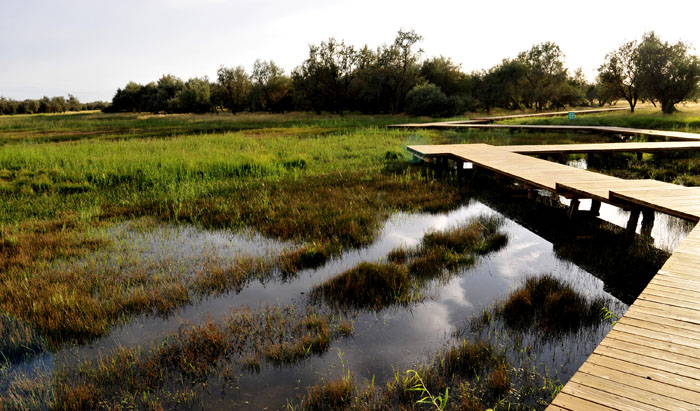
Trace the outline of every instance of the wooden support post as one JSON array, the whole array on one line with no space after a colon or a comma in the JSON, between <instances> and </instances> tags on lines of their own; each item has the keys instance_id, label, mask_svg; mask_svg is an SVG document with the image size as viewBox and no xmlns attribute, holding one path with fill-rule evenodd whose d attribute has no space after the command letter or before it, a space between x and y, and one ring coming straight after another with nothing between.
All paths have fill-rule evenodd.
<instances>
[{"instance_id":1,"label":"wooden support post","mask_svg":"<svg viewBox=\"0 0 700 411\"><path fill-rule=\"evenodd\" d=\"M537 197L537 193L536 189L530 188L528 188L527 195L528 200L535 200Z\"/></svg>"},{"instance_id":2,"label":"wooden support post","mask_svg":"<svg viewBox=\"0 0 700 411\"><path fill-rule=\"evenodd\" d=\"M569 218L573 218L574 216L578 211L578 210L580 203L579 199L575 198L574 197L571 201L569 208L568 213Z\"/></svg>"},{"instance_id":3,"label":"wooden support post","mask_svg":"<svg viewBox=\"0 0 700 411\"><path fill-rule=\"evenodd\" d=\"M643 157L643 152L638 152L636 153L637 155L637 159L638 161L642 161Z\"/></svg>"},{"instance_id":4,"label":"wooden support post","mask_svg":"<svg viewBox=\"0 0 700 411\"><path fill-rule=\"evenodd\" d=\"M590 211L593 216L596 217L600 215L600 211L601 203L599 200L592 200L591 202L591 206Z\"/></svg>"},{"instance_id":5,"label":"wooden support post","mask_svg":"<svg viewBox=\"0 0 700 411\"><path fill-rule=\"evenodd\" d=\"M635 233L636 229L638 222L640 214L640 210L638 209L634 209L630 211L630 216L627 225L626 229Z\"/></svg>"},{"instance_id":6,"label":"wooden support post","mask_svg":"<svg viewBox=\"0 0 700 411\"><path fill-rule=\"evenodd\" d=\"M653 210L646 209L642 211L643 220L642 218L641 234L650 238L654 223L655 215Z\"/></svg>"}]
</instances>

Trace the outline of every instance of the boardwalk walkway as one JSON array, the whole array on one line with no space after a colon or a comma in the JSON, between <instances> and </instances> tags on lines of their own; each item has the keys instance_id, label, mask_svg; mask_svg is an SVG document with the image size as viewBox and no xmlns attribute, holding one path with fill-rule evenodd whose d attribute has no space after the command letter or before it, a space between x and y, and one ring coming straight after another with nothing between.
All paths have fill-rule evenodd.
<instances>
[{"instance_id":1,"label":"boardwalk walkway","mask_svg":"<svg viewBox=\"0 0 700 411\"><path fill-rule=\"evenodd\" d=\"M401 128L456 129L466 128L475 129L499 129L518 130L541 131L553 131L560 132L565 131L578 132L582 131L629 136L642 136L690 141L700 141L700 134L685 132L629 128L625 127L603 126L567 125L531 125L519 124L515 125L507 124L486 124L455 122L435 122L431 123L417 123L390 125L389 128Z\"/></svg>"},{"instance_id":2,"label":"boardwalk walkway","mask_svg":"<svg viewBox=\"0 0 700 411\"><path fill-rule=\"evenodd\" d=\"M697 225L651 281L646 288L553 401L549 408L553 410L579 410L628 409L655 410L700 409L700 225ZM691 188L650 180L625 180L534 158L511 151L514 147L499 147L482 144L430 146L412 146L408 149L421 158L432 161L447 157L458 161L468 161L475 165L518 180L527 185L578 198L586 198L639 209L660 211L696 222L700 221L700 188Z\"/></svg>"},{"instance_id":3,"label":"boardwalk walkway","mask_svg":"<svg viewBox=\"0 0 700 411\"><path fill-rule=\"evenodd\" d=\"M595 114L599 113L623 111L629 111L629 108L600 108L598 109L572 110L568 111L548 112L537 113L521 114L497 116L481 117L474 118L470 120L484 121L483 120L491 122L512 119L532 118L543 117L566 116L570 113L574 113L576 115Z\"/></svg>"}]
</instances>

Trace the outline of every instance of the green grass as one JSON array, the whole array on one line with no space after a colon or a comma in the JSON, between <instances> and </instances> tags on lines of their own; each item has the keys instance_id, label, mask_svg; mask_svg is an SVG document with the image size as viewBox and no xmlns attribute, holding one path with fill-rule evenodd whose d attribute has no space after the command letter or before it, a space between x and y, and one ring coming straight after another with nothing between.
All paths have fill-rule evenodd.
<instances>
[{"instance_id":1,"label":"green grass","mask_svg":"<svg viewBox=\"0 0 700 411\"><path fill-rule=\"evenodd\" d=\"M331 115L319 115L308 113L269 114L259 113L242 113L235 115L227 113L197 115L193 114L159 115L138 113L108 114L92 112L86 113L22 115L8 116L0 116L0 146L9 144L72 141L90 139L104 139L163 138L192 134L197 135L241 131L252 137L266 137L294 134L298 136L340 132L361 127L376 126L382 127L388 124L416 121L418 119L401 116ZM262 129L267 129L262 134L258 131Z\"/></svg>"},{"instance_id":2,"label":"green grass","mask_svg":"<svg viewBox=\"0 0 700 411\"><path fill-rule=\"evenodd\" d=\"M655 109L649 105L642 106L633 113L625 112L618 112L582 115L577 116L575 120L569 120L566 116L558 117L528 118L506 120L501 123L509 124L560 125L612 126L646 129L671 130L689 132L700 132L700 113L697 105L691 103L687 106L678 106L680 111L671 115L664 115L659 109Z\"/></svg>"}]
</instances>

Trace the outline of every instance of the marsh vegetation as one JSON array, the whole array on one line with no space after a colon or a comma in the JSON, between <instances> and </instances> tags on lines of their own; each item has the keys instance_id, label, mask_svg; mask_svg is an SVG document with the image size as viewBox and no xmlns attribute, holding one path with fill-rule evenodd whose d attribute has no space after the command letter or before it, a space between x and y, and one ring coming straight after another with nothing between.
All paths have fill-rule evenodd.
<instances>
[{"instance_id":1,"label":"marsh vegetation","mask_svg":"<svg viewBox=\"0 0 700 411\"><path fill-rule=\"evenodd\" d=\"M560 199L543 196L528 201L520 186L495 182L488 173L466 174L423 166L403 150L407 144L482 141L497 144L607 140L593 135L386 130L383 125L412 119L386 116L287 114L154 115L93 114L0 117L0 406L11 409L178 408L280 408L286 405L313 409L343 405L358 408L415 407L419 392L408 389L420 381L435 396L450 392L449 407L543 407L610 328L597 314L603 304L620 315L671 250L663 243L629 234L600 218L569 220ZM670 155L656 165L666 170L679 166L690 179L696 172ZM653 235L683 238L687 227L669 223ZM601 216L615 223L624 218L612 211ZM676 114L667 120L685 122L691 131L695 124ZM620 114L604 117L613 121L633 121ZM622 174L625 164L605 172Z\"/></svg>"}]
</instances>

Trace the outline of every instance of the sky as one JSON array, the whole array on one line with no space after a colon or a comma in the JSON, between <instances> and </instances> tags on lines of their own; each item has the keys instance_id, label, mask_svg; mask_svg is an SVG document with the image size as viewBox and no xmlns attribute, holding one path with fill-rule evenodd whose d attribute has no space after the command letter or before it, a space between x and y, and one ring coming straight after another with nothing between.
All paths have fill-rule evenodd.
<instances>
[{"instance_id":1,"label":"sky","mask_svg":"<svg viewBox=\"0 0 700 411\"><path fill-rule=\"evenodd\" d=\"M664 40L672 42L682 40L700 48L700 0L663 1L591 0L582 1L484 0L477 1L411 0L314 0L302 1L266 0L21 0L0 0L0 26L4 35L0 37L0 96L18 99L73 94L82 101L111 100L116 90L130 81L149 83L168 73L184 79L205 76L215 80L218 66L243 66L249 70L256 59L273 60L288 73L308 56L308 46L332 38L360 47L366 44L372 48L392 42L399 29L414 30L424 38L420 45L426 57L443 55L460 64L465 72L490 68L505 58L512 58L538 43L552 41L558 44L566 56L565 64L570 69L582 68L588 79L593 80L606 54L624 42L640 38L644 32L653 30Z\"/></svg>"}]
</instances>

